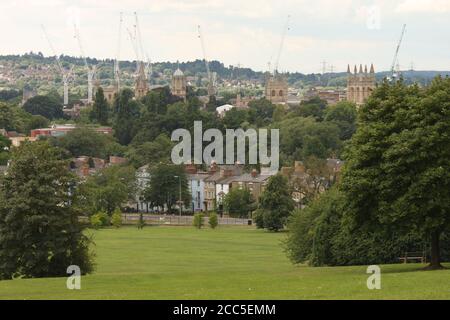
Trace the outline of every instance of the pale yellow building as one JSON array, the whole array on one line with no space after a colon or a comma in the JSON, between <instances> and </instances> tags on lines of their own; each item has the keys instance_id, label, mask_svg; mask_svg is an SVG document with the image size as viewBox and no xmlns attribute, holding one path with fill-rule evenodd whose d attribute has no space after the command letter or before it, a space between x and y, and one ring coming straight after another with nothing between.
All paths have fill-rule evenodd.
<instances>
[{"instance_id":1,"label":"pale yellow building","mask_svg":"<svg viewBox=\"0 0 450 320\"><path fill-rule=\"evenodd\" d=\"M357 68L355 64L354 72L352 75L349 65L347 71L348 75L347 80L347 100L353 102L358 106L362 105L371 94L375 88L376 84L376 80L375 75L373 64L372 63L369 73L366 65L363 71L363 68L361 64L358 73Z\"/></svg>"},{"instance_id":2,"label":"pale yellow building","mask_svg":"<svg viewBox=\"0 0 450 320\"><path fill-rule=\"evenodd\" d=\"M276 74L274 75L269 75L266 77L265 90L265 98L273 103L278 104L283 104L287 103L288 89L288 84L284 76L280 74Z\"/></svg>"}]
</instances>

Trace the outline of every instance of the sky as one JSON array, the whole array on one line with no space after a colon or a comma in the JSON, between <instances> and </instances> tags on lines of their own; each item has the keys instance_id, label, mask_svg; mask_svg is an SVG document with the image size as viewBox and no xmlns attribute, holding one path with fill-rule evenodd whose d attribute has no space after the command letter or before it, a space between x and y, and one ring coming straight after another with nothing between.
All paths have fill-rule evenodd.
<instances>
[{"instance_id":1,"label":"sky","mask_svg":"<svg viewBox=\"0 0 450 320\"><path fill-rule=\"evenodd\" d=\"M251 68L258 71L267 71L270 62L273 69L278 54L284 28L286 34L278 65L278 70L305 73L322 72L324 63L326 71L345 72L348 64L374 64L376 72L390 69L403 24L407 26L399 54L400 69L429 70L450 70L450 0L232 0L72 0L0 0L0 54L21 54L32 51L53 55L41 27L43 23L57 54L80 56L80 50L74 34L74 25L78 26L84 51L87 56L99 58L115 58L118 51L120 60L134 60L136 56L128 31L134 32L134 11L138 14L144 51L152 61L190 61L203 58L201 43L198 37L197 26L201 25L207 59L221 61L227 66L232 65ZM124 12L120 51L118 47L120 12ZM285 27L289 15L289 29Z\"/></svg>"}]
</instances>

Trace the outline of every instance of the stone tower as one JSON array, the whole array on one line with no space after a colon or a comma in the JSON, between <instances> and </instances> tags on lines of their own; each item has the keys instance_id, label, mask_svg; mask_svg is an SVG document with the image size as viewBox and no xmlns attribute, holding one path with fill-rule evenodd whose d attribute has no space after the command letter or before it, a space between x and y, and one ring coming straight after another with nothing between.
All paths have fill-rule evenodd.
<instances>
[{"instance_id":1,"label":"stone tower","mask_svg":"<svg viewBox=\"0 0 450 320\"><path fill-rule=\"evenodd\" d=\"M143 97L148 93L149 89L147 79L145 72L144 62L141 62L139 66L138 76L137 76L135 84L135 98L138 99Z\"/></svg>"},{"instance_id":2,"label":"stone tower","mask_svg":"<svg viewBox=\"0 0 450 320\"><path fill-rule=\"evenodd\" d=\"M177 96L186 100L186 87L187 83L186 81L186 77L182 71L178 68L174 73L172 79L172 86L171 91L174 96Z\"/></svg>"},{"instance_id":3,"label":"stone tower","mask_svg":"<svg viewBox=\"0 0 450 320\"><path fill-rule=\"evenodd\" d=\"M366 99L370 96L375 87L376 82L374 68L372 64L368 73L366 65L363 71L362 65L359 66L359 73L355 64L353 75L351 72L349 64L347 72L348 74L347 81L347 100L353 102L358 106L364 103Z\"/></svg>"},{"instance_id":4,"label":"stone tower","mask_svg":"<svg viewBox=\"0 0 450 320\"><path fill-rule=\"evenodd\" d=\"M265 90L265 98L275 104L280 103L282 104L287 103L288 88L288 84L285 78L280 74L276 73L275 75L267 75L266 79Z\"/></svg>"}]
</instances>

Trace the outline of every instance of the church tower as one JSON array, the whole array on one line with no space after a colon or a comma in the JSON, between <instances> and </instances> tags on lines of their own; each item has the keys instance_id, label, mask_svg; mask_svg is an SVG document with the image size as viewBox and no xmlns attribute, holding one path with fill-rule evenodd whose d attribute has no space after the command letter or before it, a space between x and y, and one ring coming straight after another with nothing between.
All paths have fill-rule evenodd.
<instances>
[{"instance_id":1,"label":"church tower","mask_svg":"<svg viewBox=\"0 0 450 320\"><path fill-rule=\"evenodd\" d=\"M362 65L359 66L359 73L355 64L353 75L348 64L347 75L347 100L353 102L358 106L362 105L365 101L371 94L375 87L376 80L375 75L373 64L372 64L368 73L367 66L365 66L364 71Z\"/></svg>"},{"instance_id":2,"label":"church tower","mask_svg":"<svg viewBox=\"0 0 450 320\"><path fill-rule=\"evenodd\" d=\"M275 104L279 103L282 104L287 103L288 88L288 84L285 78L280 74L276 73L273 75L269 74L266 78L265 89L265 98Z\"/></svg>"},{"instance_id":3,"label":"church tower","mask_svg":"<svg viewBox=\"0 0 450 320\"><path fill-rule=\"evenodd\" d=\"M178 68L177 68L172 77L172 87L171 89L172 95L177 96L186 100L186 92L187 84L186 77L182 71Z\"/></svg>"},{"instance_id":4,"label":"church tower","mask_svg":"<svg viewBox=\"0 0 450 320\"><path fill-rule=\"evenodd\" d=\"M144 62L141 62L139 66L138 77L136 78L135 87L135 98L138 99L143 97L148 93L149 89L147 79L145 72Z\"/></svg>"}]
</instances>

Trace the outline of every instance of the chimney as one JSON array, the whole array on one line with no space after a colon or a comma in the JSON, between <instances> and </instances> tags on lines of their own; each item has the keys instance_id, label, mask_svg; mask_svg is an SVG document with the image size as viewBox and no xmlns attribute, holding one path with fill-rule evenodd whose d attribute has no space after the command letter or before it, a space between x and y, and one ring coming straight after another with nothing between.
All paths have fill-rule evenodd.
<instances>
[{"instance_id":1,"label":"chimney","mask_svg":"<svg viewBox=\"0 0 450 320\"><path fill-rule=\"evenodd\" d=\"M189 174L195 174L197 171L197 169L195 165L193 164L186 164L185 167L185 172Z\"/></svg>"},{"instance_id":2,"label":"chimney","mask_svg":"<svg viewBox=\"0 0 450 320\"><path fill-rule=\"evenodd\" d=\"M258 174L258 171L255 169L254 168L251 172L251 176L254 178L256 178Z\"/></svg>"}]
</instances>

